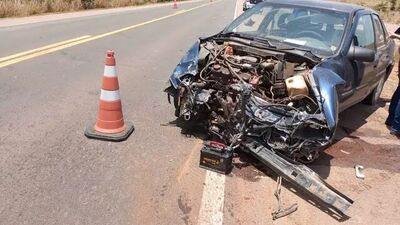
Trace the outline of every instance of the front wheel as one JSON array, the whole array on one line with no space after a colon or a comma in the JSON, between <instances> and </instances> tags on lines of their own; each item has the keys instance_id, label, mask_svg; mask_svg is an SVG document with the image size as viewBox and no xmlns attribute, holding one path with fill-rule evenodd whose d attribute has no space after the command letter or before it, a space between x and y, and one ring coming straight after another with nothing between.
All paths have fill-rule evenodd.
<instances>
[{"instance_id":1,"label":"front wheel","mask_svg":"<svg viewBox=\"0 0 400 225\"><path fill-rule=\"evenodd\" d=\"M363 102L364 103L372 106L376 105L378 101L384 86L385 81L385 77L382 77L379 82L376 88L373 90L371 94L366 97Z\"/></svg>"}]
</instances>

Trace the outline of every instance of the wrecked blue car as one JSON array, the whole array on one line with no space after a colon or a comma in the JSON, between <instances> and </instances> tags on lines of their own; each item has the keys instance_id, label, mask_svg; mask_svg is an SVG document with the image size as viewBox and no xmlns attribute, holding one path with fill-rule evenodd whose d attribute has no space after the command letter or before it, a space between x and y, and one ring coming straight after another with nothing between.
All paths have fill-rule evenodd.
<instances>
[{"instance_id":1,"label":"wrecked blue car","mask_svg":"<svg viewBox=\"0 0 400 225\"><path fill-rule=\"evenodd\" d=\"M327 184L314 172L303 164L313 162L322 150L332 142L338 125L338 113L362 101L371 105L376 104L386 81L394 65L394 43L377 13L370 9L336 2L303 0L266 0L245 12L218 34L198 41L191 47L175 69L169 80L169 87L165 90L175 106L175 115L188 123L194 122L207 130L211 141L202 149L199 166L219 172L226 173L232 158L232 152L242 150L251 154L278 174L334 211L344 213L354 202ZM279 210L272 215L274 219L296 211L296 206L285 210Z\"/></svg>"},{"instance_id":2,"label":"wrecked blue car","mask_svg":"<svg viewBox=\"0 0 400 225\"><path fill-rule=\"evenodd\" d=\"M177 116L187 121L197 121L205 126L213 139L235 148L249 137L255 138L266 147L279 153L296 162L309 163L318 157L318 153L332 142L338 122L338 114L345 109L362 101L371 105L377 102L386 80L394 65L394 41L390 39L387 31L378 14L369 9L353 5L323 1L291 0L280 1L268 0L254 6L236 19L221 32L213 36L199 40L192 46L176 68L169 80L171 86L165 90L173 98Z\"/></svg>"}]
</instances>

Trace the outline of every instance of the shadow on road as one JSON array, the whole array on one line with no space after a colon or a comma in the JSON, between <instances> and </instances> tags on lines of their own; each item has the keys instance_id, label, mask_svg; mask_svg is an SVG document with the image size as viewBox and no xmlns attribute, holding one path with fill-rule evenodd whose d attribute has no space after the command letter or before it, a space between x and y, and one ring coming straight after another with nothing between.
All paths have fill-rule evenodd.
<instances>
[{"instance_id":1,"label":"shadow on road","mask_svg":"<svg viewBox=\"0 0 400 225\"><path fill-rule=\"evenodd\" d=\"M352 168L358 162L368 163L368 167L375 167L375 168L392 170L392 163L376 160L382 152L378 152L386 148L382 155L394 154L400 156L400 153L392 153L391 147L395 150L396 146L384 146L372 145L361 140L357 133L360 128L367 123L367 119L378 110L386 105L389 99L381 99L377 106L368 106L360 103L346 110L339 115L339 121L338 130L333 142L324 152L322 152L320 158L308 166L323 178L326 179L330 174L333 159L342 154L338 158L341 160L335 160L335 166L347 168ZM244 152L238 152L235 156L233 174L247 180L254 182L260 174L256 174L245 168L253 165L263 175L275 180L277 175L251 155ZM288 182L284 182L283 185L298 196L321 210L339 222L347 221L349 217L329 208L322 203L317 202L307 193L301 192ZM168 125L180 127L183 135L195 137L204 140L209 138L207 130L201 124L191 123L178 119L169 123ZM354 141L357 144L342 141L345 137ZM343 155L340 151L352 152L352 155ZM379 129L372 131L368 135L374 135L374 132L379 132Z\"/></svg>"},{"instance_id":2,"label":"shadow on road","mask_svg":"<svg viewBox=\"0 0 400 225\"><path fill-rule=\"evenodd\" d=\"M234 167L233 174L246 180L253 182L257 181L257 177L261 176L258 174L249 172L249 166L253 166L264 175L269 177L274 180L277 180L277 174L260 162L255 158L251 155L243 152L239 152L236 159L234 163ZM285 188L289 190L305 201L316 207L333 218L339 222L347 221L350 217L339 212L333 209L329 208L321 202L318 202L307 193L302 191L294 186L290 183L284 180L282 184ZM274 196L270 196L274 198Z\"/></svg>"},{"instance_id":3,"label":"shadow on road","mask_svg":"<svg viewBox=\"0 0 400 225\"><path fill-rule=\"evenodd\" d=\"M365 156L364 152L369 149L376 151L385 147L386 146L375 146L375 148L371 145L360 139L360 135L363 134L357 131L367 123L367 119L379 109L385 107L387 102L390 102L390 99L381 99L376 106L370 106L360 103L342 112L339 116L339 122L337 131L332 144L326 150L321 153L320 158L310 165L308 166L325 179L329 176L331 167L331 162L337 155L350 152L355 153L352 155L348 155L349 159L350 157L354 160L341 160L340 165L342 167L354 167L357 161L362 162ZM381 136L381 131L377 130L368 129L368 136ZM340 142L345 138L351 139L355 143L344 142ZM378 164L376 168L381 168L381 164ZM375 152L371 151L369 153L373 154ZM383 123L381 127L385 127Z\"/></svg>"}]
</instances>

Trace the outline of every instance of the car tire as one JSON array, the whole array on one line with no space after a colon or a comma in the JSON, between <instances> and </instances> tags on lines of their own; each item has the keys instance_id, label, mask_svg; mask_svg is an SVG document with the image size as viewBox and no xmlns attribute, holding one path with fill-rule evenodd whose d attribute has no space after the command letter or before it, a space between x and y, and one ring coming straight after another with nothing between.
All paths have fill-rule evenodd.
<instances>
[{"instance_id":1,"label":"car tire","mask_svg":"<svg viewBox=\"0 0 400 225\"><path fill-rule=\"evenodd\" d=\"M385 83L385 77L382 77L379 82L377 86L375 88L371 93L371 94L366 97L363 102L364 103L372 106L376 105L379 99Z\"/></svg>"},{"instance_id":2,"label":"car tire","mask_svg":"<svg viewBox=\"0 0 400 225\"><path fill-rule=\"evenodd\" d=\"M175 115L178 119L180 115L179 99L177 98L180 98L176 95L173 96L173 101L175 109Z\"/></svg>"}]
</instances>

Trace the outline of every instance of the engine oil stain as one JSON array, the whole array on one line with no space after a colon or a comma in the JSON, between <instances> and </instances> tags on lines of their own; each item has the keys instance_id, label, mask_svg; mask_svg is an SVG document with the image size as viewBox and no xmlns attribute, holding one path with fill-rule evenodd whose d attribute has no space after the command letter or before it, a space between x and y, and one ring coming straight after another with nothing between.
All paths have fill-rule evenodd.
<instances>
[{"instance_id":1,"label":"engine oil stain","mask_svg":"<svg viewBox=\"0 0 400 225\"><path fill-rule=\"evenodd\" d=\"M265 174L260 171L256 169L252 166L248 166L250 167L245 167L241 169L234 168L233 172L232 170L233 175L247 181L252 182L256 182L260 180L262 178L260 177L266 176Z\"/></svg>"},{"instance_id":2,"label":"engine oil stain","mask_svg":"<svg viewBox=\"0 0 400 225\"><path fill-rule=\"evenodd\" d=\"M399 145L382 145L378 144L374 145L366 142L361 139L351 139L354 141L352 142L339 141L325 150L320 159L316 160L316 164L321 164L344 167L354 167L354 165L359 164L372 168L381 169L393 172L400 172L400 167L396 161L400 156Z\"/></svg>"},{"instance_id":3,"label":"engine oil stain","mask_svg":"<svg viewBox=\"0 0 400 225\"><path fill-rule=\"evenodd\" d=\"M180 197L178 199L178 205L180 209L184 215L181 217L185 224L188 225L190 224L189 213L191 212L192 208L190 206L190 202L187 197L184 196L186 195L180 195Z\"/></svg>"}]
</instances>

